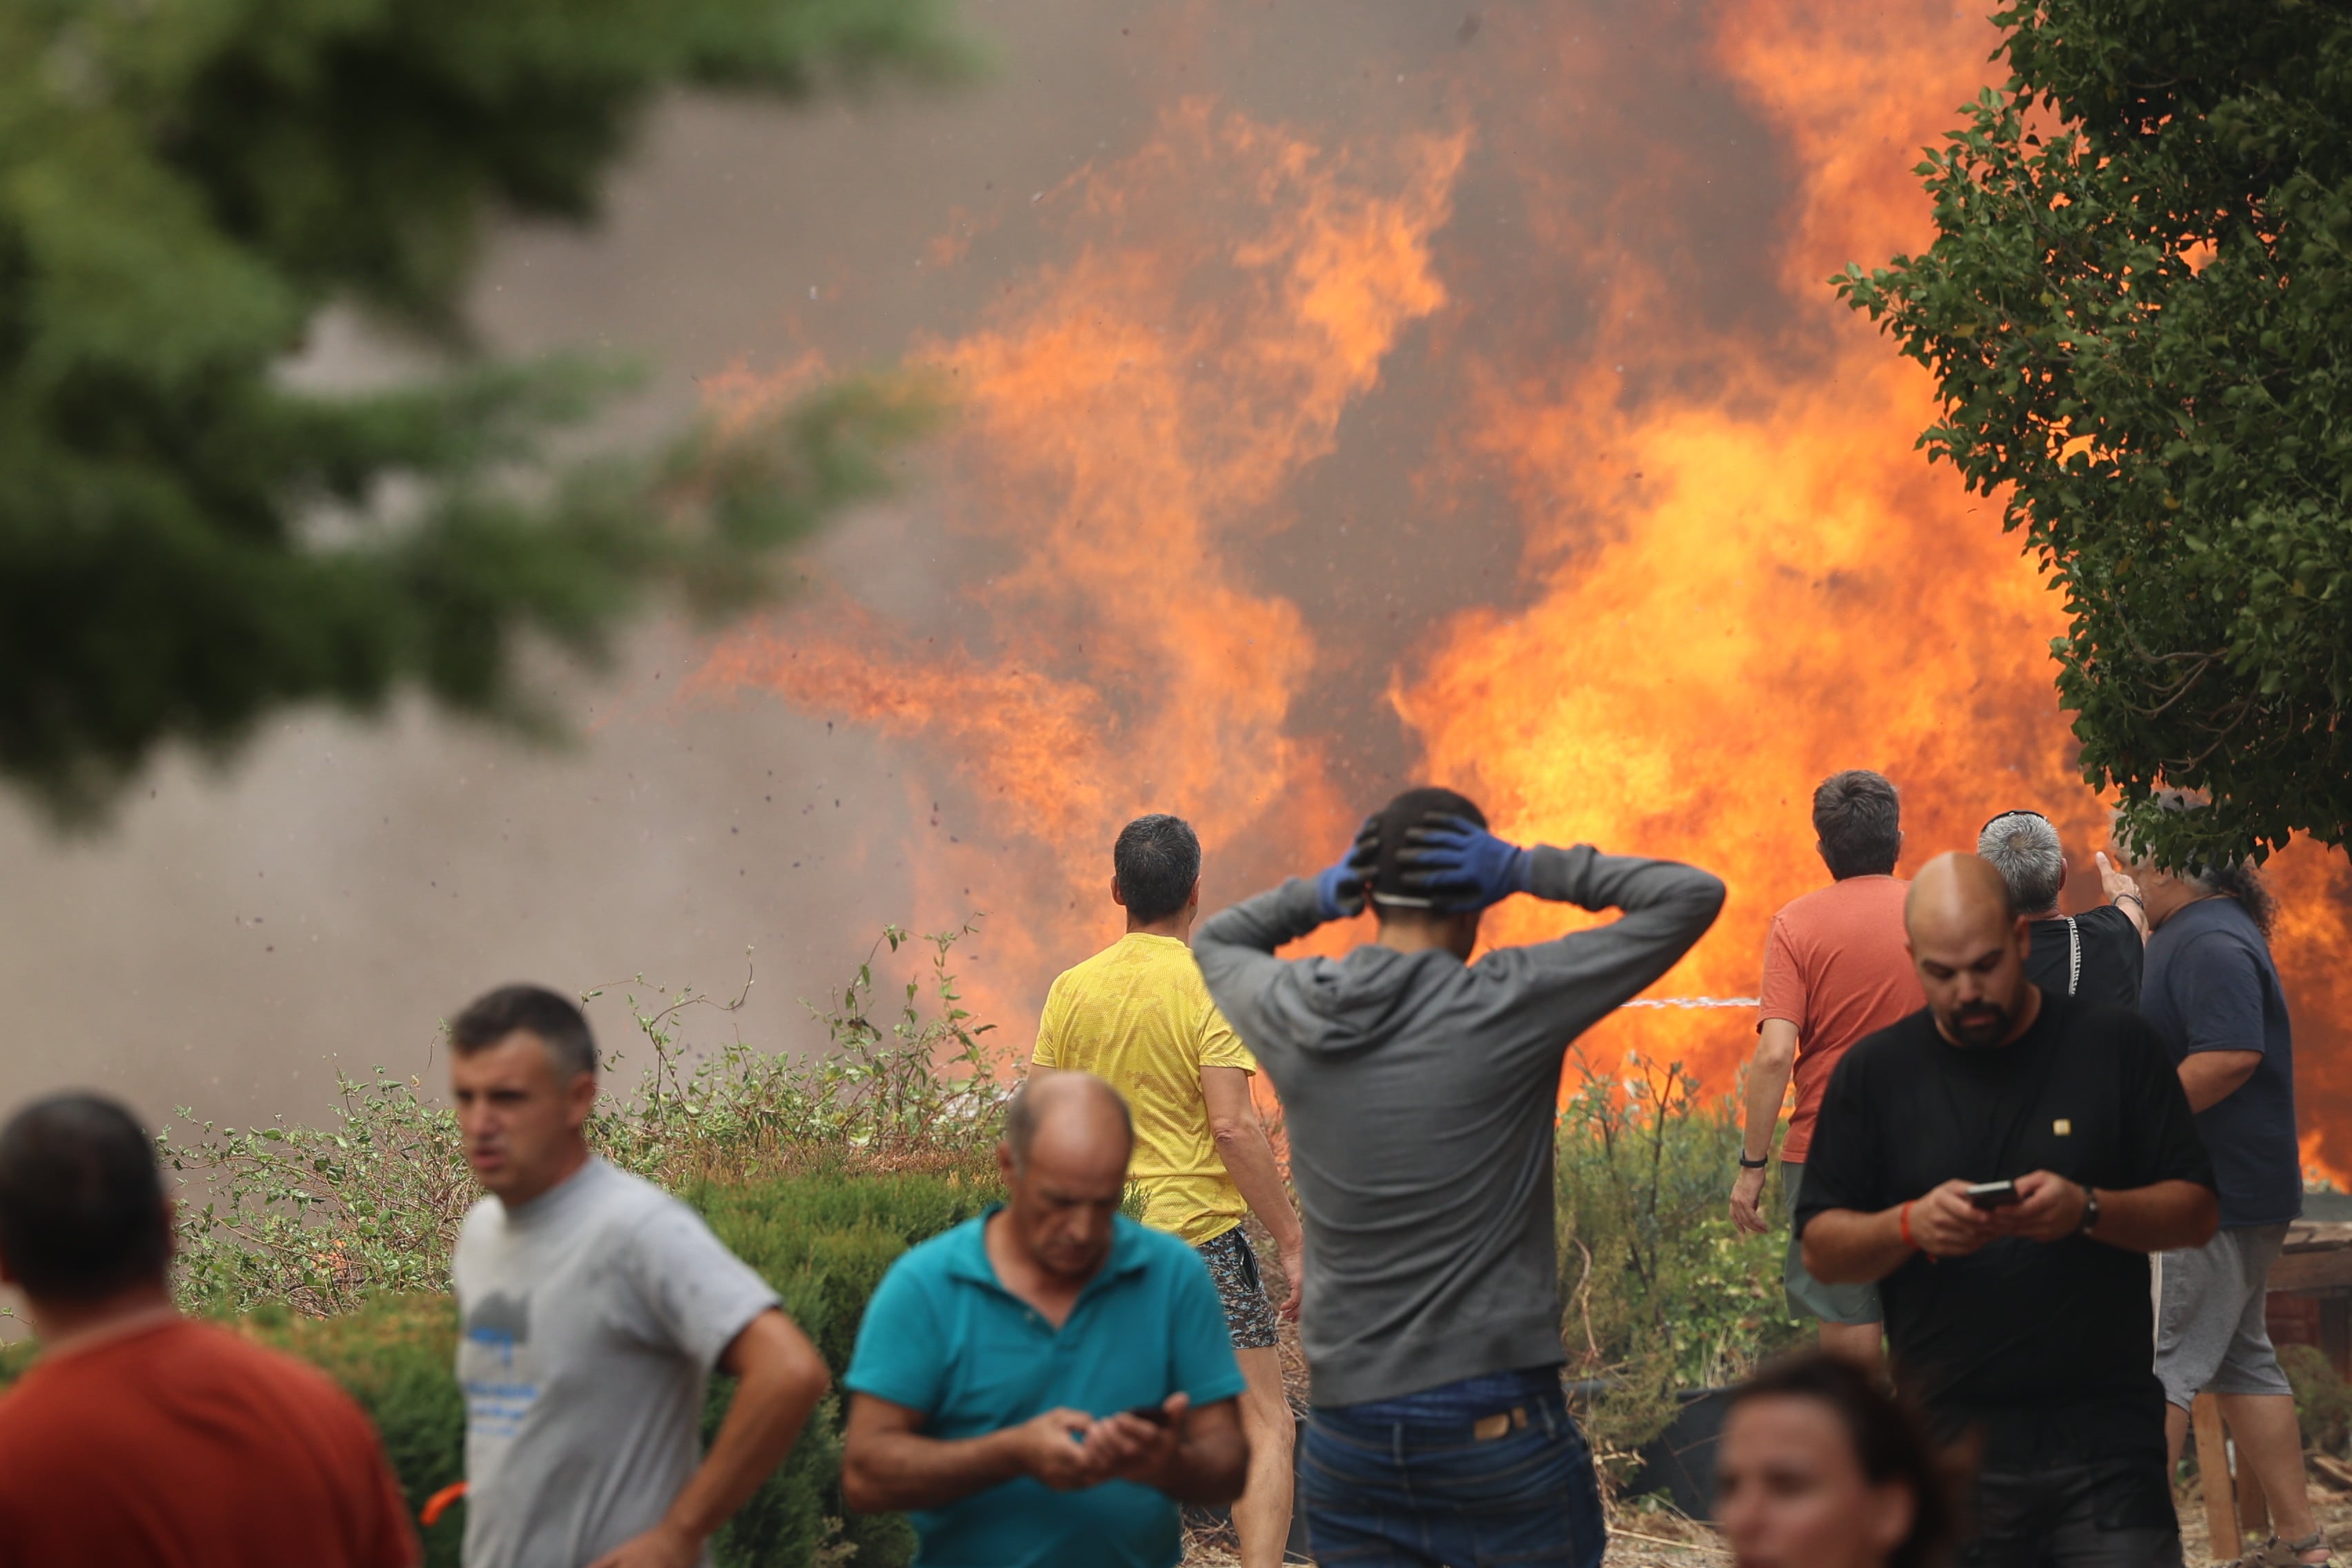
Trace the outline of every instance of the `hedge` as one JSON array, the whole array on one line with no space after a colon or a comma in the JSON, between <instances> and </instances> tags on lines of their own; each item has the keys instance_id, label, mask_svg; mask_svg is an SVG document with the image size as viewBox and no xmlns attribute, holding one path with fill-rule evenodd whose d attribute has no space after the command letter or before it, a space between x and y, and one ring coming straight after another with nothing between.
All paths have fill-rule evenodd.
<instances>
[{"instance_id":1,"label":"hedge","mask_svg":"<svg viewBox=\"0 0 2352 1568\"><path fill-rule=\"evenodd\" d=\"M720 1239L771 1282L790 1313L814 1339L836 1381L844 1374L866 1305L887 1267L911 1245L972 1215L993 1194L951 1175L856 1173L844 1170L739 1183L703 1182L681 1194L705 1215ZM457 1323L452 1298L433 1294L376 1298L352 1313L323 1319L299 1319L281 1308L263 1307L236 1322L241 1331L312 1361L350 1391L372 1417L412 1509L463 1475L464 1405L452 1374ZM713 1543L719 1568L803 1568L854 1546L856 1568L897 1568L912 1558L913 1536L902 1519L849 1517L838 1495L841 1404L831 1397L817 1411L790 1458ZM457 1568L464 1516L462 1504L425 1532L428 1568ZM704 1418L706 1442L724 1414L732 1380L714 1378ZM12 1380L30 1359L31 1347L18 1344L0 1353L0 1386Z\"/></svg>"}]
</instances>

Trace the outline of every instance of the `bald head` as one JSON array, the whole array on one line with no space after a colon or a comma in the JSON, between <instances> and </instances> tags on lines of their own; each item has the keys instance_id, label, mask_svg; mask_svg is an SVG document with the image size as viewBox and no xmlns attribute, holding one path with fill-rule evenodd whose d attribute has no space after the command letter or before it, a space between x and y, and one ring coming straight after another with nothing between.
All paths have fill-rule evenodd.
<instances>
[{"instance_id":1,"label":"bald head","mask_svg":"<svg viewBox=\"0 0 2352 1568\"><path fill-rule=\"evenodd\" d=\"M1091 1278L1109 1254L1134 1137L1127 1103L1108 1083L1088 1073L1073 1070L1033 1071L1014 1097L1008 1110L999 1163L1007 1194L1005 1216L1013 1242L1045 1272L1070 1282Z\"/></svg>"},{"instance_id":2,"label":"bald head","mask_svg":"<svg viewBox=\"0 0 2352 1568\"><path fill-rule=\"evenodd\" d=\"M1977 856L1955 852L1938 856L1919 871L1906 898L1905 917L1908 943L1922 986L1941 1034L1957 1045L1976 1047L2003 1045L2029 1027L2039 1011L2040 996L2024 976L2024 960L2032 943L2029 923L2018 916L2009 885L1993 864Z\"/></svg>"},{"instance_id":3,"label":"bald head","mask_svg":"<svg viewBox=\"0 0 2352 1568\"><path fill-rule=\"evenodd\" d=\"M1042 1142L1059 1158L1077 1157L1081 1163L1113 1152L1122 1170L1131 1148L1133 1135L1130 1111L1123 1098L1108 1082L1090 1073L1074 1070L1034 1070L1014 1095L1007 1110L1004 1139L1015 1164L1024 1168Z\"/></svg>"},{"instance_id":4,"label":"bald head","mask_svg":"<svg viewBox=\"0 0 2352 1568\"><path fill-rule=\"evenodd\" d=\"M1905 914L1906 929L1916 942L1924 924L1941 930L1956 923L2005 931L2013 922L2017 914L2007 881L1990 862L1974 854L1948 852L1935 858L1916 875L1906 897Z\"/></svg>"}]
</instances>

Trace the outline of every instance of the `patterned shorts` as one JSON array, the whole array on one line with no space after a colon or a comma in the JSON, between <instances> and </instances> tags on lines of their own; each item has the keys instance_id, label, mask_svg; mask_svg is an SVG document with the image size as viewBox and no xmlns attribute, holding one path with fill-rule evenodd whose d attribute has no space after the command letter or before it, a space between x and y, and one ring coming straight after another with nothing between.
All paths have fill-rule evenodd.
<instances>
[{"instance_id":1,"label":"patterned shorts","mask_svg":"<svg viewBox=\"0 0 2352 1568\"><path fill-rule=\"evenodd\" d=\"M1238 1350L1270 1348L1276 1344L1278 1336L1277 1317L1263 1286L1257 1258L1243 1226L1236 1226L1196 1247L1215 1282L1225 1311L1232 1345Z\"/></svg>"}]
</instances>

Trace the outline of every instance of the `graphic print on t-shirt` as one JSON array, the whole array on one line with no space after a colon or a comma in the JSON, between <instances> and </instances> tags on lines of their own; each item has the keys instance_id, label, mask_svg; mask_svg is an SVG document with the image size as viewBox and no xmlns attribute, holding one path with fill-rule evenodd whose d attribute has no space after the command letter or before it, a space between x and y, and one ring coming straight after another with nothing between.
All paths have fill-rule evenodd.
<instances>
[{"instance_id":1,"label":"graphic print on t-shirt","mask_svg":"<svg viewBox=\"0 0 2352 1568\"><path fill-rule=\"evenodd\" d=\"M461 1351L462 1385L468 1410L469 1429L478 1436L500 1439L512 1438L540 1395L540 1387L530 1343L530 1297L494 1292L484 1297L465 1316Z\"/></svg>"}]
</instances>

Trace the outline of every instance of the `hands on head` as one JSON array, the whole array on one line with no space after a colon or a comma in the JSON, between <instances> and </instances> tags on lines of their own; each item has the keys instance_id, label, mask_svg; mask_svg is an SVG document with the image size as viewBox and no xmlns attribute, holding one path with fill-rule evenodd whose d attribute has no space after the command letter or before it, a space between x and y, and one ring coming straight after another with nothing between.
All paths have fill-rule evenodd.
<instances>
[{"instance_id":1,"label":"hands on head","mask_svg":"<svg viewBox=\"0 0 2352 1568\"><path fill-rule=\"evenodd\" d=\"M1351 918L1363 912L1376 872L1380 847L1380 828L1377 815L1365 818L1350 848L1341 860L1319 873L1317 879L1319 908L1324 920Z\"/></svg>"},{"instance_id":2,"label":"hands on head","mask_svg":"<svg viewBox=\"0 0 2352 1568\"><path fill-rule=\"evenodd\" d=\"M2085 1189L2070 1180L2042 1169L2014 1179L2019 1202L1995 1208L1979 1208L1969 1200L1968 1181L1958 1179L1943 1183L1912 1203L1908 1218L1910 1241L1931 1258L1966 1257L2005 1236L2043 1242L2061 1240L2079 1230L2087 1200Z\"/></svg>"},{"instance_id":3,"label":"hands on head","mask_svg":"<svg viewBox=\"0 0 2352 1568\"><path fill-rule=\"evenodd\" d=\"M1158 1407L1166 1419L1157 1422L1127 1411L1098 1418L1074 1408L1055 1408L1024 1424L1022 1451L1024 1471L1049 1488L1063 1491L1084 1489L1115 1479L1156 1486L1181 1445L1189 1396L1178 1392Z\"/></svg>"},{"instance_id":4,"label":"hands on head","mask_svg":"<svg viewBox=\"0 0 2352 1568\"><path fill-rule=\"evenodd\" d=\"M1404 891L1441 913L1481 910L1514 894L1529 890L1533 858L1528 850L1503 840L1465 817L1432 814L1405 833L1405 843L1395 857ZM1362 913L1376 873L1381 851L1380 818L1366 817L1347 857L1318 876L1320 909L1327 920Z\"/></svg>"}]
</instances>

